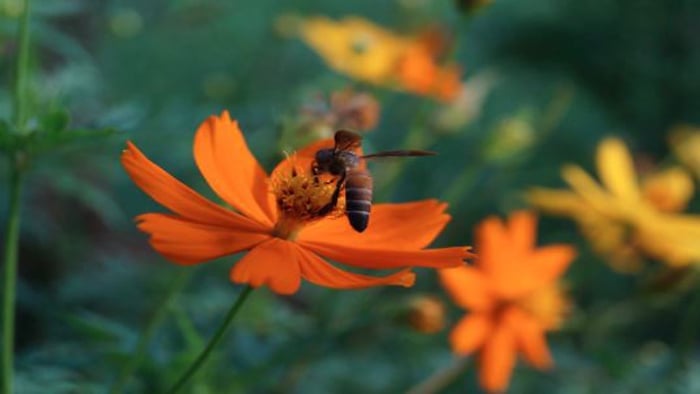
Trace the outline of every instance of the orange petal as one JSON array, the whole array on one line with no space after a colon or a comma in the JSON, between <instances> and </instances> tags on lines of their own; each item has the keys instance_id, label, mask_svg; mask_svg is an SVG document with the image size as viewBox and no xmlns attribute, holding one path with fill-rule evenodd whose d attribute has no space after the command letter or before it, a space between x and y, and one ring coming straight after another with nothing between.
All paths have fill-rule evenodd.
<instances>
[{"instance_id":1,"label":"orange petal","mask_svg":"<svg viewBox=\"0 0 700 394\"><path fill-rule=\"evenodd\" d=\"M449 294L456 304L463 308L473 311L482 311L490 309L493 305L493 301L492 297L489 293L487 278L477 269L467 266L453 267L455 268L442 269L438 271L442 285Z\"/></svg>"},{"instance_id":2,"label":"orange petal","mask_svg":"<svg viewBox=\"0 0 700 394\"><path fill-rule=\"evenodd\" d=\"M535 246L536 232L537 219L534 213L527 211L520 211L512 213L509 217L508 226L508 230L510 234L512 245L511 247L523 252L532 250Z\"/></svg>"},{"instance_id":3,"label":"orange petal","mask_svg":"<svg viewBox=\"0 0 700 394\"><path fill-rule=\"evenodd\" d=\"M342 289L352 289L363 288L386 285L397 285L405 287L410 287L414 284L415 278L415 274L408 269L400 271L384 277L375 277L348 272L337 268L325 261L315 254L302 248L297 248L297 252L300 253L300 260L301 274L303 278L315 284L331 288Z\"/></svg>"},{"instance_id":4,"label":"orange petal","mask_svg":"<svg viewBox=\"0 0 700 394\"><path fill-rule=\"evenodd\" d=\"M247 216L266 226L272 226L276 219L274 197L269 189L267 175L250 151L236 121L230 119L228 112L224 111L220 117L211 116L199 126L194 139L194 155L197 166L211 188L225 201Z\"/></svg>"},{"instance_id":5,"label":"orange petal","mask_svg":"<svg viewBox=\"0 0 700 394\"><path fill-rule=\"evenodd\" d=\"M551 245L535 249L531 253L519 255L515 259L516 265L510 266L508 270L499 270L497 275L491 276L493 291L503 298L511 300L519 298L541 287L551 283L563 274L576 255L575 249L568 245Z\"/></svg>"},{"instance_id":6,"label":"orange petal","mask_svg":"<svg viewBox=\"0 0 700 394\"><path fill-rule=\"evenodd\" d=\"M513 309L506 317L507 322L515 334L517 346L524 356L527 361L534 367L542 370L549 369L553 366L552 358L547 344L544 330L537 321L521 311Z\"/></svg>"},{"instance_id":7,"label":"orange petal","mask_svg":"<svg viewBox=\"0 0 700 394\"><path fill-rule=\"evenodd\" d=\"M266 285L274 292L284 295L294 294L300 286L301 278L297 248L293 243L277 238L271 238L254 248L232 267L230 274L231 280L236 283L246 283L254 287Z\"/></svg>"},{"instance_id":8,"label":"orange petal","mask_svg":"<svg viewBox=\"0 0 700 394\"><path fill-rule=\"evenodd\" d=\"M468 247L454 247L434 249L416 250L386 249L374 249L352 245L346 245L312 241L304 241L296 240L299 244L320 255L341 263L361 268L378 269L391 269L418 266L422 267L445 268L463 265L464 259L474 256L468 252Z\"/></svg>"},{"instance_id":9,"label":"orange petal","mask_svg":"<svg viewBox=\"0 0 700 394\"><path fill-rule=\"evenodd\" d=\"M129 141L121 156L121 162L129 175L136 185L157 202L191 222L231 228L238 231L252 231L257 232L264 231L266 228L250 219L215 204L202 196L169 174L164 170L149 160L134 144Z\"/></svg>"},{"instance_id":10,"label":"orange petal","mask_svg":"<svg viewBox=\"0 0 700 394\"><path fill-rule=\"evenodd\" d=\"M329 244L353 245L357 247L376 248L385 247L395 249L421 249L429 245L442 230L450 219L449 215L444 212L447 207L447 203L442 203L437 200L425 200L416 202L397 204L376 204L372 208L369 226L363 233L359 233L352 229L345 217L337 218L327 218L305 228L299 234L298 240L323 242Z\"/></svg>"},{"instance_id":11,"label":"orange petal","mask_svg":"<svg viewBox=\"0 0 700 394\"><path fill-rule=\"evenodd\" d=\"M508 271L508 266L514 263L514 252L511 246L511 238L508 230L501 219L495 216L484 219L477 227L475 231L476 247L478 255L477 264L489 273L497 274L498 272Z\"/></svg>"},{"instance_id":12,"label":"orange petal","mask_svg":"<svg viewBox=\"0 0 700 394\"><path fill-rule=\"evenodd\" d=\"M484 344L488 335L493 328L493 324L486 314L470 314L460 320L449 334L449 340L453 351L459 355L467 355L473 352Z\"/></svg>"},{"instance_id":13,"label":"orange petal","mask_svg":"<svg viewBox=\"0 0 700 394\"><path fill-rule=\"evenodd\" d=\"M194 264L239 252L248 249L269 238L268 234L232 230L228 228L191 222L187 219L181 218L171 215L156 213L150 213L137 216L138 229L151 235L149 241L153 248L167 259L176 263L186 265Z\"/></svg>"},{"instance_id":14,"label":"orange petal","mask_svg":"<svg viewBox=\"0 0 700 394\"><path fill-rule=\"evenodd\" d=\"M527 259L533 272L533 276L540 277L543 283L549 283L562 275L576 256L576 252L575 248L569 245L560 244L558 245L550 245L541 247L536 249L531 257Z\"/></svg>"},{"instance_id":15,"label":"orange petal","mask_svg":"<svg viewBox=\"0 0 700 394\"><path fill-rule=\"evenodd\" d=\"M503 324L498 326L487 340L481 351L480 358L481 363L479 373L480 383L488 392L505 392L508 386L516 360L516 343L514 335L508 326Z\"/></svg>"}]
</instances>

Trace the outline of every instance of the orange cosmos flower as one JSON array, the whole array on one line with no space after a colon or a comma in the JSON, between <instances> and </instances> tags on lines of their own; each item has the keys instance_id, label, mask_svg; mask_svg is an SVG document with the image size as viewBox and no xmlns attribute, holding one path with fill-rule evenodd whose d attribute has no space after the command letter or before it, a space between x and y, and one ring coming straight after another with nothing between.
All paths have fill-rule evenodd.
<instances>
[{"instance_id":1,"label":"orange cosmos flower","mask_svg":"<svg viewBox=\"0 0 700 394\"><path fill-rule=\"evenodd\" d=\"M249 251L230 271L231 281L257 287L263 285L280 294L291 294L298 290L302 278L322 286L343 289L387 285L411 286L415 279L410 267L428 267L441 268L461 265L470 254L467 247L424 249L439 234L451 217L445 213L446 204L431 200L399 204L377 204L373 207L370 225L364 233L356 233L342 217L342 205L328 216L323 209L330 200L335 184L327 182L315 182L310 172L311 160L318 149L332 147L332 140L324 140L310 145L279 164L269 177L249 150L237 123L225 110L220 117L210 116L197 130L194 141L194 156L196 164L209 185L233 210L215 204L176 179L151 161L132 143L128 142L121 159L124 167L137 186L173 213L146 213L137 217L138 228L150 235L150 243L155 250L172 262L183 265L190 265L243 251ZM385 277L375 277L344 271L327 262L321 256L358 268L373 269L401 269Z\"/></svg>"},{"instance_id":2,"label":"orange cosmos flower","mask_svg":"<svg viewBox=\"0 0 700 394\"><path fill-rule=\"evenodd\" d=\"M456 325L449 337L454 353L465 356L479 350L480 356L480 384L490 392L502 392L506 390L516 359L516 354L521 353L530 364L539 369L547 369L553 365L545 337L545 331L557 329L561 324L568 305L557 282L575 255L574 247L566 245L553 245L535 248L536 228L536 218L532 213L523 211L512 214L506 225L496 217L487 218L476 228L476 246L480 256L474 266L463 266L439 271L441 282L456 304L471 311Z\"/></svg>"}]
</instances>

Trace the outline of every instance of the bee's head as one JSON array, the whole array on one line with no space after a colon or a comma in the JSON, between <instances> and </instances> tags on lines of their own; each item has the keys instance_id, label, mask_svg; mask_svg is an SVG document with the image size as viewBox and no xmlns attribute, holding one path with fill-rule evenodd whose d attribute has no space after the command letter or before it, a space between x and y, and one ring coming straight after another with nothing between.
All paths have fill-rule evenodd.
<instances>
[{"instance_id":1,"label":"bee's head","mask_svg":"<svg viewBox=\"0 0 700 394\"><path fill-rule=\"evenodd\" d=\"M329 148L327 149L322 149L317 151L315 155L315 160L317 164L320 168L328 168L332 163L335 157L334 149Z\"/></svg>"}]
</instances>

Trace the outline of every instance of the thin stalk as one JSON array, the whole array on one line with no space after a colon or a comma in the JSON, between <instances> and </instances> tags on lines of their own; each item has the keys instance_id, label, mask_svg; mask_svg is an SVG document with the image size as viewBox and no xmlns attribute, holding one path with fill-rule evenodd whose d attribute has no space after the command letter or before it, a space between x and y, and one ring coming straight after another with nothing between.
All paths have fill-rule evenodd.
<instances>
[{"instance_id":1,"label":"thin stalk","mask_svg":"<svg viewBox=\"0 0 700 394\"><path fill-rule=\"evenodd\" d=\"M180 270L172 281L164 296L155 309L146 327L141 334L134 351L131 356L123 366L121 371L110 390L110 394L115 394L123 392L123 388L134 371L142 361L147 347L150 342L153 335L162 322L166 315L170 305L175 296L185 286L190 275L188 270Z\"/></svg>"},{"instance_id":2,"label":"thin stalk","mask_svg":"<svg viewBox=\"0 0 700 394\"><path fill-rule=\"evenodd\" d=\"M228 312L224 320L224 321L213 336L204 350L183 374L167 393L174 394L184 387L189 380L197 371L208 357L211 352L222 338L236 314L253 289L251 286L246 286L240 294L237 299Z\"/></svg>"},{"instance_id":3,"label":"thin stalk","mask_svg":"<svg viewBox=\"0 0 700 394\"><path fill-rule=\"evenodd\" d=\"M14 102L13 121L19 131L23 133L27 120L27 101L29 57L29 51L30 35L29 30L30 8L30 0L25 0L22 17L20 22L18 35L19 37L19 47L16 68L16 76L14 90Z\"/></svg>"},{"instance_id":4,"label":"thin stalk","mask_svg":"<svg viewBox=\"0 0 700 394\"><path fill-rule=\"evenodd\" d=\"M459 375L463 374L465 369L468 367L470 359L468 358L458 358L451 364L447 366L447 367L436 372L423 381L406 391L407 394L430 394L439 392L454 381Z\"/></svg>"},{"instance_id":5,"label":"thin stalk","mask_svg":"<svg viewBox=\"0 0 700 394\"><path fill-rule=\"evenodd\" d=\"M3 394L11 394L13 389L14 346L15 326L15 308L19 237L21 204L22 172L24 165L24 157L22 152L10 152L9 199L8 219L5 233L3 283L2 320L2 335L0 369L0 389ZM13 120L17 129L21 131L25 128L27 116L26 100L28 65L29 49L29 30L30 0L25 0L23 12L18 31L19 43L19 51L16 66L16 75L13 105Z\"/></svg>"},{"instance_id":6,"label":"thin stalk","mask_svg":"<svg viewBox=\"0 0 700 394\"><path fill-rule=\"evenodd\" d=\"M9 189L9 203L8 218L5 235L3 290L2 339L2 361L1 374L2 394L12 394L13 376L14 342L15 306L19 233L20 223L22 175L16 165L10 165L11 171Z\"/></svg>"}]
</instances>

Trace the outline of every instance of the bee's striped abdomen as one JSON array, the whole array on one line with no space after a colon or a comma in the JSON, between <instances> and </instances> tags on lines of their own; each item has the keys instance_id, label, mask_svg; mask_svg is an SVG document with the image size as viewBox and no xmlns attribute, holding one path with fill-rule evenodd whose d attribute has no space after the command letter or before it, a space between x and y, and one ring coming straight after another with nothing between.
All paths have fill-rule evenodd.
<instances>
[{"instance_id":1,"label":"bee's striped abdomen","mask_svg":"<svg viewBox=\"0 0 700 394\"><path fill-rule=\"evenodd\" d=\"M373 182L369 173L365 170L352 169L347 172L347 178L345 186L346 208L346 214L351 225L356 231L361 232L365 230L368 224L372 200L372 192Z\"/></svg>"}]
</instances>

